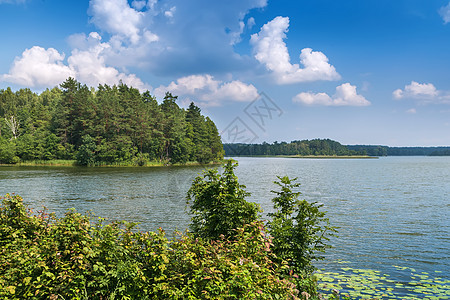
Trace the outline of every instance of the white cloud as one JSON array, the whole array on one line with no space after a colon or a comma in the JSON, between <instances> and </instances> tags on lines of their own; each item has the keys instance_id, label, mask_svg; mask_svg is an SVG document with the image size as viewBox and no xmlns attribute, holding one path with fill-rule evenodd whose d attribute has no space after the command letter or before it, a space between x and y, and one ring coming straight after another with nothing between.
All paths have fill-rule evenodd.
<instances>
[{"instance_id":1,"label":"white cloud","mask_svg":"<svg viewBox=\"0 0 450 300\"><path fill-rule=\"evenodd\" d=\"M239 24L239 30L234 32L230 32L229 34L231 37L231 44L233 45L238 43L241 42L241 36L244 31L245 25L246 24L242 21L240 21Z\"/></svg>"},{"instance_id":2,"label":"white cloud","mask_svg":"<svg viewBox=\"0 0 450 300\"><path fill-rule=\"evenodd\" d=\"M28 87L45 87L54 86L59 84L69 77L75 75L74 71L63 63L64 55L52 48L45 49L39 46L35 46L30 49L25 50L20 57L16 57L8 74L0 75L0 80Z\"/></svg>"},{"instance_id":3,"label":"white cloud","mask_svg":"<svg viewBox=\"0 0 450 300\"><path fill-rule=\"evenodd\" d=\"M23 52L21 57L16 57L12 66L8 74L0 75L0 80L28 87L48 87L55 86L61 83L69 77L73 77L81 82L95 87L101 84L107 84L112 85L117 84L121 81L126 84L142 90L151 88L135 76L137 75L121 73L116 69L106 65L103 52L110 47L108 43L101 43L100 36L96 33L91 33L83 42L79 35L73 38L81 45L80 49L74 49L67 60L67 64L64 63L64 55L52 48L46 49L37 46L27 49Z\"/></svg>"},{"instance_id":4,"label":"white cloud","mask_svg":"<svg viewBox=\"0 0 450 300\"><path fill-rule=\"evenodd\" d=\"M134 1L130 3L126 0L90 0L89 14L93 23L104 32L110 35L109 43L112 47L105 53L107 63L115 67L138 67L159 75L181 76L194 73L227 72L243 69L250 66L253 62L250 57L238 55L233 46L241 40L241 36L244 31L249 29L243 22L247 13L252 9L267 6L267 0L243 0L230 2L226 1L181 0L165 1L150 0L146 2L146 7L142 8L142 1Z\"/></svg>"},{"instance_id":5,"label":"white cloud","mask_svg":"<svg viewBox=\"0 0 450 300\"><path fill-rule=\"evenodd\" d=\"M403 99L414 99L419 101L425 104L430 103L437 103L450 104L450 91L439 90L431 83L419 83L412 80L411 84L405 85L404 89L398 89L393 92L393 97L398 100Z\"/></svg>"},{"instance_id":6,"label":"white cloud","mask_svg":"<svg viewBox=\"0 0 450 300\"><path fill-rule=\"evenodd\" d=\"M268 70L272 71L275 76L278 83L283 84L321 80L336 80L340 79L340 75L336 71L334 67L328 63L328 58L322 52L314 51L308 47L301 50L300 61L304 68L300 68L299 64L291 64L288 49L284 41L289 25L289 18L278 16L263 26L259 33L251 35L251 42L254 48L255 57L259 62L264 64Z\"/></svg>"},{"instance_id":7,"label":"white cloud","mask_svg":"<svg viewBox=\"0 0 450 300\"><path fill-rule=\"evenodd\" d=\"M155 6L158 1L159 0L148 0L147 5L148 8L152 10L152 8L153 10Z\"/></svg>"},{"instance_id":8,"label":"white cloud","mask_svg":"<svg viewBox=\"0 0 450 300\"><path fill-rule=\"evenodd\" d=\"M171 7L169 10L168 10L164 12L164 15L169 18L173 18L174 14L176 10L176 6Z\"/></svg>"},{"instance_id":9,"label":"white cloud","mask_svg":"<svg viewBox=\"0 0 450 300\"><path fill-rule=\"evenodd\" d=\"M408 98L432 98L437 96L438 92L434 85L430 83L423 83L423 84L413 81L412 80L411 84L404 86L404 90L400 89L394 90L393 95L395 99Z\"/></svg>"},{"instance_id":10,"label":"white cloud","mask_svg":"<svg viewBox=\"0 0 450 300\"><path fill-rule=\"evenodd\" d=\"M142 33L142 24L144 16L144 13L136 10L131 7L126 0L91 0L89 9L92 16L91 21L99 28L113 35L117 35L123 38L129 39L132 44L136 44L140 41ZM134 2L135 7L140 6L139 2Z\"/></svg>"},{"instance_id":11,"label":"white cloud","mask_svg":"<svg viewBox=\"0 0 450 300\"><path fill-rule=\"evenodd\" d=\"M180 98L186 98L190 101L201 102L201 104L208 106L217 106L226 101L240 101L244 102L254 100L258 95L257 89L253 85L244 83L238 80L227 82L214 79L212 75L207 74L205 75L193 75L180 78L175 82L172 81L168 86L161 86L155 89L154 94L161 99L165 94L168 91L175 95L180 96Z\"/></svg>"},{"instance_id":12,"label":"white cloud","mask_svg":"<svg viewBox=\"0 0 450 300\"><path fill-rule=\"evenodd\" d=\"M0 81L21 82L26 86L33 87L58 83L65 79L67 74L88 81L84 83L96 85L97 81L111 83L116 79L129 80L141 85L134 75L129 75L128 69L137 68L156 76L170 76L177 78L191 74L229 73L241 70L247 70L256 63L251 57L242 56L235 52L233 45L241 40L241 35L248 30L254 19L249 18L245 24L246 16L251 9L267 6L267 0L243 0L230 2L226 1L180 0L167 1L147 0L90 0L88 13L91 21L99 30L88 35L84 33L74 34L67 39L72 48L71 55L65 56L54 49L42 49L50 58L50 62L33 55L34 61L20 64L27 58L20 55L12 65L9 74L0 75ZM53 71L45 75L55 79L48 79L37 71L32 71L36 64L47 64L41 69ZM51 51L61 56L52 60ZM236 89L240 86L235 83L227 87ZM30 64L30 69L24 66Z\"/></svg>"},{"instance_id":13,"label":"white cloud","mask_svg":"<svg viewBox=\"0 0 450 300\"><path fill-rule=\"evenodd\" d=\"M92 86L97 86L100 84L114 85L121 81L126 84L142 90L148 89L149 87L133 74L128 75L120 72L114 68L106 65L104 55L103 57L103 52L111 46L106 43L101 43L99 38L96 44L91 46L85 50L76 49L72 51L72 55L68 58L68 62L71 69L75 71L76 77L81 82L86 83ZM89 38L96 37L96 35L91 34Z\"/></svg>"},{"instance_id":14,"label":"white cloud","mask_svg":"<svg viewBox=\"0 0 450 300\"><path fill-rule=\"evenodd\" d=\"M356 91L356 86L354 86L349 83L345 83L335 88L336 90L335 94L331 97L325 93L319 93L303 92L298 94L293 98L293 102L295 102L307 105L339 106L367 106L371 104L367 99L360 95Z\"/></svg>"},{"instance_id":15,"label":"white cloud","mask_svg":"<svg viewBox=\"0 0 450 300\"><path fill-rule=\"evenodd\" d=\"M411 109L406 110L406 113L411 114L416 114L417 112L415 108L411 108Z\"/></svg>"},{"instance_id":16,"label":"white cloud","mask_svg":"<svg viewBox=\"0 0 450 300\"><path fill-rule=\"evenodd\" d=\"M132 0L131 6L137 10L139 11L143 9L145 6L146 8L147 2L145 0L139 1L134 0L133 2Z\"/></svg>"},{"instance_id":17,"label":"white cloud","mask_svg":"<svg viewBox=\"0 0 450 300\"><path fill-rule=\"evenodd\" d=\"M247 28L251 29L252 28L256 25L255 19L252 17L250 17L247 21L247 25L246 23Z\"/></svg>"},{"instance_id":18,"label":"white cloud","mask_svg":"<svg viewBox=\"0 0 450 300\"><path fill-rule=\"evenodd\" d=\"M439 11L439 13L443 19L444 20L444 24L450 23L450 1L447 6L442 7Z\"/></svg>"}]
</instances>

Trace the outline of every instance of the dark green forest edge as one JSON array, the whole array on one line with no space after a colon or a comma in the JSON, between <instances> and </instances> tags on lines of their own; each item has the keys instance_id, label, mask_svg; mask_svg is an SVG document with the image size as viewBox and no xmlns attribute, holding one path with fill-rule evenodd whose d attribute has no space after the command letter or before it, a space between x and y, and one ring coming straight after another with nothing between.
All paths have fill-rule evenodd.
<instances>
[{"instance_id":1,"label":"dark green forest edge","mask_svg":"<svg viewBox=\"0 0 450 300\"><path fill-rule=\"evenodd\" d=\"M99 166L104 165L121 165L184 164L188 162L197 162L203 164L222 160L224 152L222 143L216 126L210 118L202 115L200 109L192 103L187 110L179 107L176 102L177 97L167 92L161 104L148 92L141 93L136 89L122 83L117 86L99 85L97 89L87 87L70 78L59 86L37 94L28 89L21 89L15 92L9 88L0 91L0 163L6 164L27 163L57 164L61 160L75 161L79 165Z\"/></svg>"},{"instance_id":2,"label":"dark green forest edge","mask_svg":"<svg viewBox=\"0 0 450 300\"><path fill-rule=\"evenodd\" d=\"M69 210L64 217L58 218L44 210L35 214L23 204L23 199L16 195L7 195L1 199L0 212L0 299L324 299L318 292L313 262L324 257L320 255L328 247L327 242L336 230L330 224L319 204L297 199L301 193L294 191L300 185L287 177L278 177L278 190L274 191L274 211L267 222L259 220L261 211L258 205L244 200L250 195L234 174L235 163L229 160L221 174L215 169L206 170L194 180L186 198L192 218L189 232L181 233L169 240L161 228L156 232L142 232L135 229L136 224L125 222L108 223L103 219ZM337 292L329 294L328 299L339 299Z\"/></svg>"},{"instance_id":3,"label":"dark green forest edge","mask_svg":"<svg viewBox=\"0 0 450 300\"><path fill-rule=\"evenodd\" d=\"M386 156L450 156L450 147L394 147L374 145L343 145L336 141L328 139L315 139L311 140L303 140L293 141L289 143L285 142L275 142L271 144L265 142L261 144L224 144L225 156L306 156L341 157L360 157L369 156L373 157Z\"/></svg>"}]
</instances>

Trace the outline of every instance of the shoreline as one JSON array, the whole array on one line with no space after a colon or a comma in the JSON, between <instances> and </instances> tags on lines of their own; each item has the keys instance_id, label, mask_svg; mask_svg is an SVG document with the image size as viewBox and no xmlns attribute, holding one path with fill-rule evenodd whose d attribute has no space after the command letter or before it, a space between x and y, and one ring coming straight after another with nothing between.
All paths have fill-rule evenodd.
<instances>
[{"instance_id":1,"label":"shoreline","mask_svg":"<svg viewBox=\"0 0 450 300\"><path fill-rule=\"evenodd\" d=\"M131 167L136 168L166 167L178 167L201 166L212 166L224 164L225 160L216 162L211 162L207 164L203 164L196 162L188 162L183 164L179 163L173 164L169 164L158 162L149 162L142 166L136 165L131 163L115 164L105 164L89 166L82 166L76 165L76 160L55 160L43 161L37 160L39 161L27 161L21 162L14 164L0 164L0 167L72 167L95 168L114 168L118 167L131 168Z\"/></svg>"},{"instance_id":2,"label":"shoreline","mask_svg":"<svg viewBox=\"0 0 450 300\"><path fill-rule=\"evenodd\" d=\"M339 156L333 155L335 156L317 155L309 155L305 156L297 155L251 155L253 156L247 155L243 155L241 156L226 156L229 157L245 157L266 158L290 158L311 159L379 159L379 157L377 156L363 156L359 155L349 156Z\"/></svg>"}]
</instances>

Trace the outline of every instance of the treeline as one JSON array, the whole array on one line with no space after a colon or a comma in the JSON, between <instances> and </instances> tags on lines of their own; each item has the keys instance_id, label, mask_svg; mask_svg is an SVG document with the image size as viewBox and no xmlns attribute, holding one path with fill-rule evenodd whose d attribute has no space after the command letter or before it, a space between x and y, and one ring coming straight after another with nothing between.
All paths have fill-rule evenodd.
<instances>
[{"instance_id":1,"label":"treeline","mask_svg":"<svg viewBox=\"0 0 450 300\"><path fill-rule=\"evenodd\" d=\"M445 149L447 150L435 151L429 154L431 156L450 156L450 149Z\"/></svg>"},{"instance_id":2,"label":"treeline","mask_svg":"<svg viewBox=\"0 0 450 300\"><path fill-rule=\"evenodd\" d=\"M305 140L293 141L289 143L285 142L280 142L282 143L275 142L271 144L265 142L261 144L224 144L225 155L230 156L262 156L285 155L296 155L307 156L311 155L316 156L346 156L361 155L365 154L361 151L350 149L336 141L328 139L314 139L312 140Z\"/></svg>"},{"instance_id":3,"label":"treeline","mask_svg":"<svg viewBox=\"0 0 450 300\"><path fill-rule=\"evenodd\" d=\"M450 155L450 147L393 147L377 145L343 145L336 141L328 139L315 139L311 140L307 140L293 141L289 143L285 142L275 142L271 144L265 142L261 144L224 144L225 156L268 156L285 155L318 156L370 156L446 156Z\"/></svg>"},{"instance_id":4,"label":"treeline","mask_svg":"<svg viewBox=\"0 0 450 300\"><path fill-rule=\"evenodd\" d=\"M97 90L84 85L69 77L59 88L47 89L39 95L28 89L21 89L14 93L10 88L0 91L0 163L14 163L33 160L74 159L81 165L93 165L127 163L142 165L151 161L166 163L184 163L190 161L205 163L223 159L223 146L217 128L211 119L202 115L200 109L192 103L186 110L176 104L177 97L167 92L161 104L148 92L141 93L136 89L121 83L117 86L99 85Z\"/></svg>"},{"instance_id":5,"label":"treeline","mask_svg":"<svg viewBox=\"0 0 450 300\"><path fill-rule=\"evenodd\" d=\"M441 156L450 155L450 147L394 147L375 145L348 145L347 147L351 150L357 151L365 154L371 156L433 156Z\"/></svg>"}]
</instances>

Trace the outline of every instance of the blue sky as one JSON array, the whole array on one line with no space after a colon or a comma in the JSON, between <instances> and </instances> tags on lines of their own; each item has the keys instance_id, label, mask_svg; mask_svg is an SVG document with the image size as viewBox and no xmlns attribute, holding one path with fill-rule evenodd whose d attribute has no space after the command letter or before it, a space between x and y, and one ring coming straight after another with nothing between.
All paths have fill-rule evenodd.
<instances>
[{"instance_id":1,"label":"blue sky","mask_svg":"<svg viewBox=\"0 0 450 300\"><path fill-rule=\"evenodd\" d=\"M192 100L216 122L225 142L247 141L258 142L287 141L316 138L330 138L345 144L380 144L394 146L427 146L450 145L450 0L311 0L307 1L235 0L226 1L182 0L159 0L137 1L115 0L68 1L46 0L0 0L0 25L3 34L0 49L0 89L28 87L37 92L56 86L70 76L90 86L101 84L117 84L120 80L143 91L147 89L160 100L167 90L179 96L179 104L185 106Z\"/></svg>"}]
</instances>

